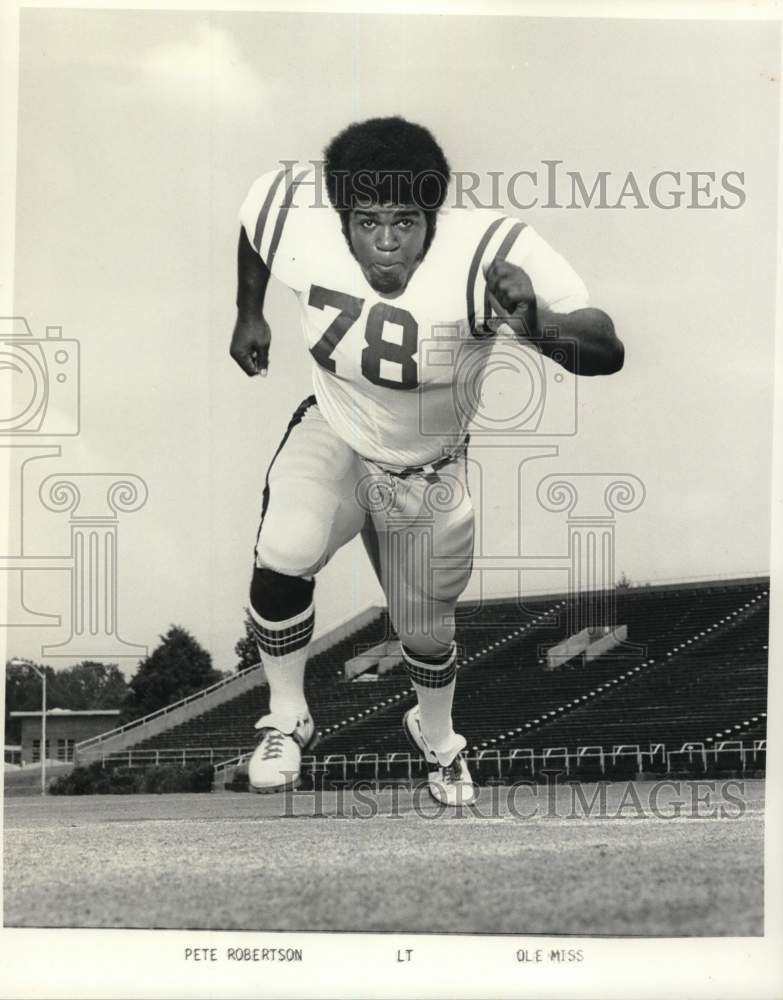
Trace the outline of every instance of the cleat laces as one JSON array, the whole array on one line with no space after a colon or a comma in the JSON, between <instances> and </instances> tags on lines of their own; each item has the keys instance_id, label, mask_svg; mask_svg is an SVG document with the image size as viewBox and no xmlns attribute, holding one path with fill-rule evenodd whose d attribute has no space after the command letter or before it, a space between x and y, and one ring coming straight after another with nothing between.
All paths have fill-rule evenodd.
<instances>
[{"instance_id":1,"label":"cleat laces","mask_svg":"<svg viewBox=\"0 0 783 1000\"><path fill-rule=\"evenodd\" d=\"M286 738L284 734L270 729L264 737L262 743L262 760L276 759L281 757L283 752L283 745Z\"/></svg>"},{"instance_id":2,"label":"cleat laces","mask_svg":"<svg viewBox=\"0 0 783 1000\"><path fill-rule=\"evenodd\" d=\"M462 775L461 766L461 755L458 754L452 762L452 763L443 767L443 775L445 784L450 785L458 784L461 780Z\"/></svg>"}]
</instances>

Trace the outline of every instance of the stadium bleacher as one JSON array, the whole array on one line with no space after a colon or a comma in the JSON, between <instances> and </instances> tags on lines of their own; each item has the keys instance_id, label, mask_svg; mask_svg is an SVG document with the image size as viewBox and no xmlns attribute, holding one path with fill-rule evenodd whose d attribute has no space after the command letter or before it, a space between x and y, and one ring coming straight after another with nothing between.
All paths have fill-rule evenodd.
<instances>
[{"instance_id":1,"label":"stadium bleacher","mask_svg":"<svg viewBox=\"0 0 783 1000\"><path fill-rule=\"evenodd\" d=\"M526 773L529 759L577 762L580 773L607 773L607 760L618 770L670 763L672 753L696 763L728 740L743 740L750 748L765 741L769 603L767 579L642 588L616 591L616 622L628 626L628 641L591 661L582 656L549 670L545 651L569 635L573 609L566 595L462 604L456 613L460 664L454 726L468 738L470 752L482 760L482 769ZM416 768L401 728L402 713L414 702L413 689L401 665L370 680L345 680L345 661L389 636L389 618L384 614L310 659L305 689L322 735L315 751L316 768L326 762L339 774L368 775L385 771L410 775ZM254 723L267 709L267 689L264 685L131 747L137 759L152 752L206 754L215 762L248 753L255 743ZM751 760L761 760L758 746Z\"/></svg>"}]
</instances>

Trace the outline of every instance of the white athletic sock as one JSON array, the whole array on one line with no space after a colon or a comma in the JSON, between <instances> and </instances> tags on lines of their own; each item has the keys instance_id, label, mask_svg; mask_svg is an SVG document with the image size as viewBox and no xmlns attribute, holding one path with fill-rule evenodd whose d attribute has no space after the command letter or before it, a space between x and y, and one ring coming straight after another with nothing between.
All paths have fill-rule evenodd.
<instances>
[{"instance_id":1,"label":"white athletic sock","mask_svg":"<svg viewBox=\"0 0 783 1000\"><path fill-rule=\"evenodd\" d=\"M251 607L250 612L259 651L269 685L270 695L269 712L274 714L299 717L310 715L304 692L304 681L308 650L314 627L314 606L312 602L306 610L284 621L272 622L264 619Z\"/></svg>"},{"instance_id":2,"label":"white athletic sock","mask_svg":"<svg viewBox=\"0 0 783 1000\"><path fill-rule=\"evenodd\" d=\"M451 655L444 664L436 664L415 658L403 647L403 659L417 695L420 711L421 731L428 745L435 751L445 751L453 745L456 739L451 716L456 680L456 647L452 646Z\"/></svg>"}]
</instances>

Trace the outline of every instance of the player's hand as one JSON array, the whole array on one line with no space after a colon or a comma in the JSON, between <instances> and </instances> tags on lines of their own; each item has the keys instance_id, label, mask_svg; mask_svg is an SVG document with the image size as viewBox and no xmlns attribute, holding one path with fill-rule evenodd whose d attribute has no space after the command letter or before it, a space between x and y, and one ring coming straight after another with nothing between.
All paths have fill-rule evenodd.
<instances>
[{"instance_id":1,"label":"player's hand","mask_svg":"<svg viewBox=\"0 0 783 1000\"><path fill-rule=\"evenodd\" d=\"M263 317L259 317L250 321L238 318L234 330L230 347L230 355L247 375L252 376L259 374L266 377L268 366L268 358L271 339L271 331L269 325Z\"/></svg>"},{"instance_id":2,"label":"player's hand","mask_svg":"<svg viewBox=\"0 0 783 1000\"><path fill-rule=\"evenodd\" d=\"M483 270L493 310L521 336L534 337L537 332L537 309L535 292L530 278L523 269L506 261L496 259Z\"/></svg>"}]
</instances>

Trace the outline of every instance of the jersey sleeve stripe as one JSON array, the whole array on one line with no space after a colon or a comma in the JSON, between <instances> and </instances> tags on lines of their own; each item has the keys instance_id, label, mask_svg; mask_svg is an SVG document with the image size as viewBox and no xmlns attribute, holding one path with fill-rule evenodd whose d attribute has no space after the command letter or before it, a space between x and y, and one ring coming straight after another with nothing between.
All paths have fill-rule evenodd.
<instances>
[{"instance_id":1,"label":"jersey sleeve stripe","mask_svg":"<svg viewBox=\"0 0 783 1000\"><path fill-rule=\"evenodd\" d=\"M498 227L504 222L502 217L495 220L490 224L479 242L470 265L467 283L467 317L470 331L475 337L477 334L475 323L475 286L482 258L488 244Z\"/></svg>"},{"instance_id":2,"label":"jersey sleeve stripe","mask_svg":"<svg viewBox=\"0 0 783 1000\"><path fill-rule=\"evenodd\" d=\"M273 263L282 235L287 215L297 188L309 172L309 168L305 168L290 181L284 195L278 215L266 260L267 267L271 270Z\"/></svg>"},{"instance_id":3,"label":"jersey sleeve stripe","mask_svg":"<svg viewBox=\"0 0 783 1000\"><path fill-rule=\"evenodd\" d=\"M253 244L257 252L260 254L263 237L266 224L272 202L279 186L286 172L285 170L281 170L276 176L269 189L261 209L257 218L253 240Z\"/></svg>"},{"instance_id":4,"label":"jersey sleeve stripe","mask_svg":"<svg viewBox=\"0 0 783 1000\"><path fill-rule=\"evenodd\" d=\"M526 224L522 222L516 222L509 230L506 234L497 252L494 256L493 260L505 260L520 232L524 229ZM487 323L492 315L492 310L488 286L485 285L484 298L484 311L482 323L482 328L484 332L488 333L492 332Z\"/></svg>"}]
</instances>

